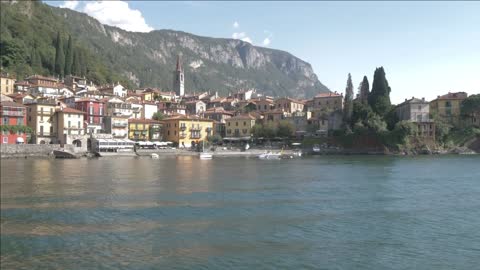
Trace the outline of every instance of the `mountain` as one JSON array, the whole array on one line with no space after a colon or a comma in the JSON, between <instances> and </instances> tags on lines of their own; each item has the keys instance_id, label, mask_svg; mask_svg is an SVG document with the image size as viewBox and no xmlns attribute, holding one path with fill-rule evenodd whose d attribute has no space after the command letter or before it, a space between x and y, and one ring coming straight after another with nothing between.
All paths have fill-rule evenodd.
<instances>
[{"instance_id":1,"label":"mountain","mask_svg":"<svg viewBox=\"0 0 480 270\"><path fill-rule=\"evenodd\" d=\"M98 83L111 82L115 80L123 81L133 87L157 87L167 90L172 89L173 74L177 54L181 53L185 72L185 88L187 93L204 90L215 90L223 94L242 88L255 88L266 95L308 98L320 93L330 91L317 78L310 64L294 56L287 52L254 46L249 43L239 40L204 37L174 30L156 30L149 33L130 32L114 27L104 25L88 15L71 10L53 7L37 2L2 2L2 24L1 31L2 67L7 70L23 72L29 69L33 72L44 73L53 73L57 32L61 33L65 47L70 34L73 38L75 52L80 51L78 58L86 59L84 75Z\"/></svg>"}]
</instances>

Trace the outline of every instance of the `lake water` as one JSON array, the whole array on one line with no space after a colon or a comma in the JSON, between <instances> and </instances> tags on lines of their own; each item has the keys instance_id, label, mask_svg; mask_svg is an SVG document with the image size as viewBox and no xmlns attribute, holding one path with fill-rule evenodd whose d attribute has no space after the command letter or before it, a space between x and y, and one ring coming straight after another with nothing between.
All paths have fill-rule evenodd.
<instances>
[{"instance_id":1,"label":"lake water","mask_svg":"<svg viewBox=\"0 0 480 270\"><path fill-rule=\"evenodd\" d=\"M324 156L291 160L259 160L251 158L228 158L205 161L194 157L142 158L117 158L66 160L33 160L1 160L1 269L8 269L480 269L480 156L438 156L408 157L358 156L342 157Z\"/></svg>"}]
</instances>

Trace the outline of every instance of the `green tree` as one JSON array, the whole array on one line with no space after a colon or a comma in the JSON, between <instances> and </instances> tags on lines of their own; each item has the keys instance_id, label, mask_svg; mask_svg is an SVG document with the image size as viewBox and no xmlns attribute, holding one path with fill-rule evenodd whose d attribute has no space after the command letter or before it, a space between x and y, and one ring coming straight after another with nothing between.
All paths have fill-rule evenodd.
<instances>
[{"instance_id":1,"label":"green tree","mask_svg":"<svg viewBox=\"0 0 480 270\"><path fill-rule=\"evenodd\" d=\"M63 45L61 37L60 32L57 32L56 46L55 63L55 73L60 76L63 77L64 75L65 61L65 57L63 49Z\"/></svg>"},{"instance_id":2,"label":"green tree","mask_svg":"<svg viewBox=\"0 0 480 270\"><path fill-rule=\"evenodd\" d=\"M353 102L353 110L351 122L354 123L361 122L364 124L366 123L367 119L369 119L374 113L370 106L357 100Z\"/></svg>"},{"instance_id":3,"label":"green tree","mask_svg":"<svg viewBox=\"0 0 480 270\"><path fill-rule=\"evenodd\" d=\"M351 76L350 72L348 75L347 84L345 92L344 103L344 121L348 126L350 123L353 111L353 94L354 96L353 90L353 86Z\"/></svg>"},{"instance_id":4,"label":"green tree","mask_svg":"<svg viewBox=\"0 0 480 270\"><path fill-rule=\"evenodd\" d=\"M41 57L36 47L33 47L31 54L31 65L32 69L36 70L40 70L42 66Z\"/></svg>"},{"instance_id":5,"label":"green tree","mask_svg":"<svg viewBox=\"0 0 480 270\"><path fill-rule=\"evenodd\" d=\"M81 70L79 58L78 54L79 55L77 51L75 51L73 56L72 67L72 74L79 76L81 75Z\"/></svg>"},{"instance_id":6,"label":"green tree","mask_svg":"<svg viewBox=\"0 0 480 270\"><path fill-rule=\"evenodd\" d=\"M159 112L155 112L152 117L152 119L159 121L164 119L165 117L165 115L163 113Z\"/></svg>"},{"instance_id":7,"label":"green tree","mask_svg":"<svg viewBox=\"0 0 480 270\"><path fill-rule=\"evenodd\" d=\"M73 49L72 38L70 34L68 41L68 44L65 59L65 69L64 74L67 75L72 75L73 56L74 54Z\"/></svg>"},{"instance_id":8,"label":"green tree","mask_svg":"<svg viewBox=\"0 0 480 270\"><path fill-rule=\"evenodd\" d=\"M367 76L364 76L362 82L360 83L359 90L359 101L365 104L369 103L368 102L368 97L370 92L369 88L369 84Z\"/></svg>"},{"instance_id":9,"label":"green tree","mask_svg":"<svg viewBox=\"0 0 480 270\"><path fill-rule=\"evenodd\" d=\"M391 105L390 99L390 95L391 89L388 84L383 67L380 67L375 70L373 83L371 92L368 98L368 102L374 112L383 117L389 110Z\"/></svg>"},{"instance_id":10,"label":"green tree","mask_svg":"<svg viewBox=\"0 0 480 270\"><path fill-rule=\"evenodd\" d=\"M278 123L276 131L276 135L279 137L286 138L292 136L294 132L294 128L292 124L288 121L283 120Z\"/></svg>"},{"instance_id":11,"label":"green tree","mask_svg":"<svg viewBox=\"0 0 480 270\"><path fill-rule=\"evenodd\" d=\"M476 94L478 95L472 95L462 101L461 106L461 115L464 117L470 117L475 113L479 113L480 111L480 94Z\"/></svg>"}]
</instances>

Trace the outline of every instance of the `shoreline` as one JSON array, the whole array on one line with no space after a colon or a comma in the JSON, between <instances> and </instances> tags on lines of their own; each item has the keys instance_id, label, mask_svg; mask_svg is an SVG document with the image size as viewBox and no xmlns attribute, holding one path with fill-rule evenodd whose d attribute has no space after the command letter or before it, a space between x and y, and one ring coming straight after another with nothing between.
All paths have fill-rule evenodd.
<instances>
[{"instance_id":1,"label":"shoreline","mask_svg":"<svg viewBox=\"0 0 480 270\"><path fill-rule=\"evenodd\" d=\"M310 150L306 150L302 149L303 156L387 156L433 156L456 155L479 155L480 153L472 152L463 152L449 151L422 153L386 152L370 149L371 150L335 149L324 149L316 153ZM198 156L199 152L181 149L143 149L136 152L122 153L102 153L102 156L98 157L89 157L87 153L83 153L79 158L103 158L126 157L150 157L153 153L157 154L161 157L171 157L194 156ZM214 158L243 157L255 157L268 151L275 152L283 151L280 149L250 149L245 151L235 150L219 150L211 152ZM0 153L0 159L55 159L52 153L44 154L35 153L29 154L10 154ZM291 155L297 150L283 150L284 155Z\"/></svg>"}]
</instances>

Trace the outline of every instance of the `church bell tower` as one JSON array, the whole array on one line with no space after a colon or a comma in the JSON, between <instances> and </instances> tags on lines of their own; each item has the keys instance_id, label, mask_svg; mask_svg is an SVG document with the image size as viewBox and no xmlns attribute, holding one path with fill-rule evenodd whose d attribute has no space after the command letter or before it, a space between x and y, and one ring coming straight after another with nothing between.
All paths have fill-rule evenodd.
<instances>
[{"instance_id":1,"label":"church bell tower","mask_svg":"<svg viewBox=\"0 0 480 270\"><path fill-rule=\"evenodd\" d=\"M184 91L184 72L182 67L181 58L182 55L180 54L177 55L176 70L174 71L174 75L173 88L177 96L184 96L185 92Z\"/></svg>"}]
</instances>

